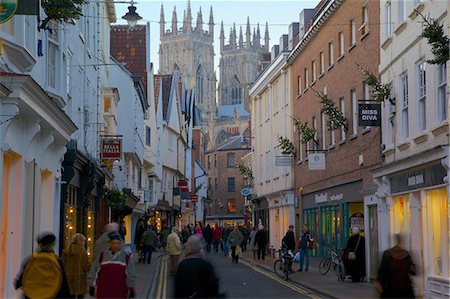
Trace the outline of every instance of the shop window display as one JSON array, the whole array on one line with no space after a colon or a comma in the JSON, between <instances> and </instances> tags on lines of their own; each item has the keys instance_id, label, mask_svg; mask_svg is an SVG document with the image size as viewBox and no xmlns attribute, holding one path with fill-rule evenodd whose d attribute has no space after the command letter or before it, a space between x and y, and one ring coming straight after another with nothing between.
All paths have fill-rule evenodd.
<instances>
[{"instance_id":1,"label":"shop window display","mask_svg":"<svg viewBox=\"0 0 450 299\"><path fill-rule=\"evenodd\" d=\"M75 187L70 185L68 188L68 195L67 200L65 204L65 224L64 228L65 244L65 248L69 245L73 235L76 233L77 221L77 213L76 204L77 190Z\"/></svg>"},{"instance_id":2,"label":"shop window display","mask_svg":"<svg viewBox=\"0 0 450 299\"><path fill-rule=\"evenodd\" d=\"M401 234L404 239L403 245L409 252L411 249L411 240L410 236L411 232L411 225L410 204L410 200L409 195L402 195L400 196L394 197L393 213L391 213L391 222L393 225L391 231L391 244L395 244L394 237L395 234Z\"/></svg>"}]
</instances>

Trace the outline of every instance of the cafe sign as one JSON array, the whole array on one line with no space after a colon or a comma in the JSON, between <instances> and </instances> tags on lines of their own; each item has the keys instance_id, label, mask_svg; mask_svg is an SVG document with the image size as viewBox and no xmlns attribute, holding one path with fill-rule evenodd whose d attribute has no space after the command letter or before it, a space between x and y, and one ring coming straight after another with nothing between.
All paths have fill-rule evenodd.
<instances>
[{"instance_id":1,"label":"cafe sign","mask_svg":"<svg viewBox=\"0 0 450 299\"><path fill-rule=\"evenodd\" d=\"M119 160L121 159L122 149L122 140L120 139L113 139L107 138L109 139L102 139L101 146L101 159L110 159Z\"/></svg>"},{"instance_id":2,"label":"cafe sign","mask_svg":"<svg viewBox=\"0 0 450 299\"><path fill-rule=\"evenodd\" d=\"M365 104L359 104L358 107L358 116L359 126L368 127L366 126L371 126L380 127L381 125L381 104L367 104L363 103Z\"/></svg>"}]
</instances>

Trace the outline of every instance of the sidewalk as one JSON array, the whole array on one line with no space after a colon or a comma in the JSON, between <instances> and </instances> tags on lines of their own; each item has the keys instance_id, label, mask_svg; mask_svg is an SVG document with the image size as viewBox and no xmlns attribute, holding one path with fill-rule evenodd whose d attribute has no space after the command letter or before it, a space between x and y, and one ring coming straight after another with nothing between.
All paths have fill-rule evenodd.
<instances>
[{"instance_id":1,"label":"sidewalk","mask_svg":"<svg viewBox=\"0 0 450 299\"><path fill-rule=\"evenodd\" d=\"M315 257L310 257L310 266L308 272L296 272L290 275L289 279L294 282L311 290L331 298L378 298L377 294L371 283L352 283L351 280L347 279L343 282L339 282L332 268L326 275L322 275L318 272L318 268L321 258ZM257 265L269 271L274 272L273 265L276 259L268 256L264 261L260 260L254 260L252 251L245 251L241 256L242 259L253 265ZM299 269L299 263L294 263L293 270L296 271Z\"/></svg>"},{"instance_id":2,"label":"sidewalk","mask_svg":"<svg viewBox=\"0 0 450 299\"><path fill-rule=\"evenodd\" d=\"M148 298L154 277L157 273L156 272L160 257L166 255L165 250L160 249L154 253L153 251L151 264L144 263L142 264L137 263L137 252L133 253L133 262L135 262L137 279L136 280L136 298Z\"/></svg>"}]
</instances>

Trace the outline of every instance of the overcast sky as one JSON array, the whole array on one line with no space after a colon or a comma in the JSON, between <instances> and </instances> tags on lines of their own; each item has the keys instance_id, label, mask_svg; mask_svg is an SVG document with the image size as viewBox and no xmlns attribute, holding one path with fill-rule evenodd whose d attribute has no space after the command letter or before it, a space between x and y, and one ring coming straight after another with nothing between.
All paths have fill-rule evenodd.
<instances>
[{"instance_id":1,"label":"overcast sky","mask_svg":"<svg viewBox=\"0 0 450 299\"><path fill-rule=\"evenodd\" d=\"M253 33L253 28L259 21L262 37L264 37L264 27L266 22L269 22L270 47L278 43L280 35L288 33L288 27L291 22L298 22L300 12L305 8L314 8L319 1L300 0L270 1L259 0L233 1L201 1L191 0L192 13L194 26L196 25L197 13L200 7L202 8L203 20L206 24L209 19L209 11L211 4L213 8L215 27L214 37L215 61L217 76L219 75L218 65L219 63L219 44L220 22L224 21L226 44L228 41L230 27L235 21L237 30L237 34L239 34L239 26L242 25L244 36L247 17L249 15ZM187 1L136 0L137 13L143 17L141 24L145 24L146 21L150 22L151 46L151 60L155 66L155 72L157 72L159 60L158 56L160 7L162 2L165 11L166 29L170 28L173 8L176 5L179 27L182 25L183 13L187 5ZM116 12L118 19L118 23L126 23L124 20L120 19L127 11L128 4L116 3ZM204 25L204 30L208 30L207 25ZM265 43L262 39L260 43Z\"/></svg>"}]
</instances>

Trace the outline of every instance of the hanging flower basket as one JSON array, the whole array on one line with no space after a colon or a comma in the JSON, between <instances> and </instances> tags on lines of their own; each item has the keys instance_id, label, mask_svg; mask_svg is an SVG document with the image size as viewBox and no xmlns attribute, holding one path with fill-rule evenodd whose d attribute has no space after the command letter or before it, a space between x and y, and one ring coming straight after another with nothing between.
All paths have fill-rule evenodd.
<instances>
[{"instance_id":1,"label":"hanging flower basket","mask_svg":"<svg viewBox=\"0 0 450 299\"><path fill-rule=\"evenodd\" d=\"M110 189L105 195L105 197L108 201L109 206L114 210L122 210L126 208L126 201L127 197L122 191L115 189Z\"/></svg>"}]
</instances>

